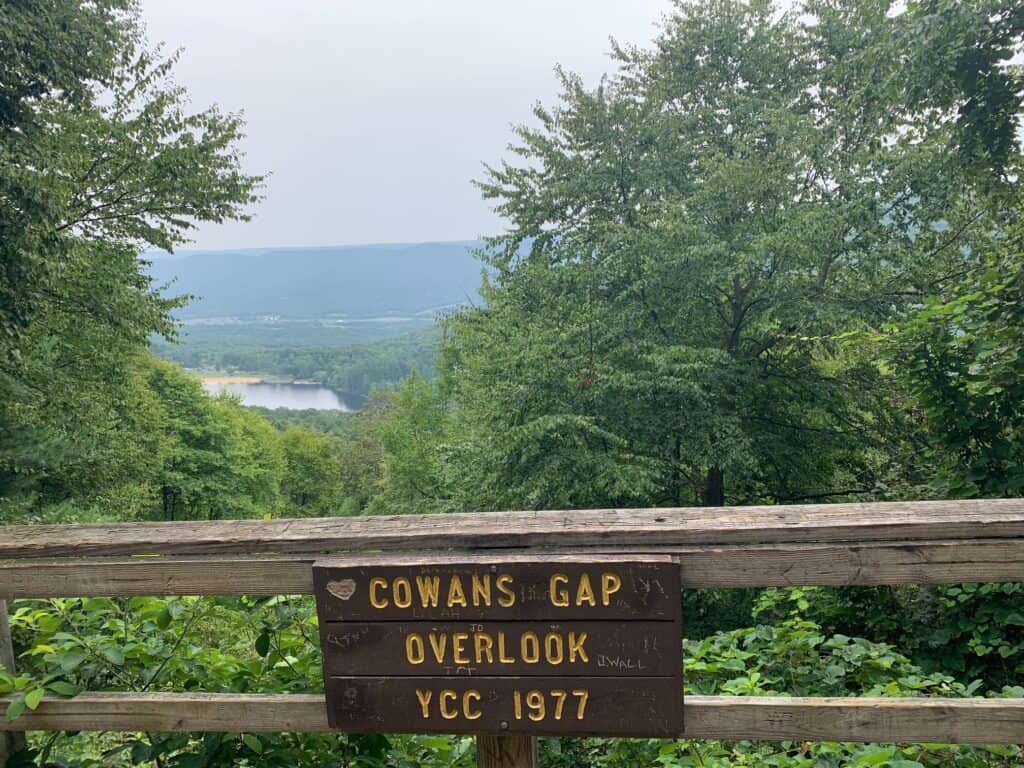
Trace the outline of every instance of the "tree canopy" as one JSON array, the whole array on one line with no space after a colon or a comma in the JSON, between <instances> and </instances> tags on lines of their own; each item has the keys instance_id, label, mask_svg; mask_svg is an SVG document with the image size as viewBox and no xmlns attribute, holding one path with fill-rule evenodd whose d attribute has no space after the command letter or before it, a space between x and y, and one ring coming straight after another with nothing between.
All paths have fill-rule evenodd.
<instances>
[{"instance_id":1,"label":"tree canopy","mask_svg":"<svg viewBox=\"0 0 1024 768\"><path fill-rule=\"evenodd\" d=\"M163 299L144 272L141 254L146 248L170 249L185 241L194 223L246 217L246 206L255 201L261 178L243 173L238 145L242 126L240 116L221 113L216 107L191 112L184 91L170 79L175 58L147 48L134 0L105 0L85 4L70 0L19 0L0 7L0 81L0 430L0 494L31 494L71 473L74 466L101 461L120 428L113 422L124 404L131 361L152 334L174 335L169 313L177 301Z\"/></svg>"},{"instance_id":2,"label":"tree canopy","mask_svg":"<svg viewBox=\"0 0 1024 768\"><path fill-rule=\"evenodd\" d=\"M889 372L845 339L906 316L988 250L1006 222L1007 209L989 205L990 193L1019 168L1019 149L988 144L1020 106L1020 84L1004 66L1020 36L1019 17L996 3L973 3L954 12L943 4L911 3L898 14L888 2L814 2L785 13L767 2L681 2L651 49L615 46L619 70L593 87L564 71L559 104L535 108L535 125L519 127L512 160L490 167L479 187L511 225L481 253L497 273L485 288L486 305L456 316L445 358L455 409L467 428L461 451L467 507L784 502L877 493L892 469L878 448L893 441ZM969 65L975 80L956 80L947 70ZM979 99L1003 105L979 114Z\"/></svg>"}]
</instances>

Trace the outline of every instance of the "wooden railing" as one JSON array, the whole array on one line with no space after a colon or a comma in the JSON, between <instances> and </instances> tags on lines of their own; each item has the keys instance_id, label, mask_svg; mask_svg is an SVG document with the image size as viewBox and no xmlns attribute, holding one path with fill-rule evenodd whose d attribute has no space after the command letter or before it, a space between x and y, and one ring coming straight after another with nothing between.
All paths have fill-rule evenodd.
<instances>
[{"instance_id":1,"label":"wooden railing","mask_svg":"<svg viewBox=\"0 0 1024 768\"><path fill-rule=\"evenodd\" d=\"M557 551L669 553L679 558L683 588L725 588L800 585L865 585L1024 581L1024 500L996 500L688 509L624 509L251 521L0 527L0 599L69 596L312 594L312 560L324 553L472 551L476 553ZM685 736L700 739L977 743L1024 743L1024 699L715 697L685 697ZM10 725L0 720L0 730L57 730L315 732L328 730L323 695L131 693L83 693L71 699L49 698Z\"/></svg>"}]
</instances>

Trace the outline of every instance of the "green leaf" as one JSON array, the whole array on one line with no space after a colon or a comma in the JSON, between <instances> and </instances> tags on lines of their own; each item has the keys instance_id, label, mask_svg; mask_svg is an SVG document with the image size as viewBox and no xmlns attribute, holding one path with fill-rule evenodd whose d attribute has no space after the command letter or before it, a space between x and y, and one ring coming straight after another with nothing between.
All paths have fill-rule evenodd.
<instances>
[{"instance_id":1,"label":"green leaf","mask_svg":"<svg viewBox=\"0 0 1024 768\"><path fill-rule=\"evenodd\" d=\"M255 640L255 649L258 655L265 658L268 654L270 649L270 635L265 631Z\"/></svg>"},{"instance_id":2,"label":"green leaf","mask_svg":"<svg viewBox=\"0 0 1024 768\"><path fill-rule=\"evenodd\" d=\"M257 754L263 754L263 745L259 738L251 734L243 734L241 738L244 744L251 750Z\"/></svg>"},{"instance_id":3,"label":"green leaf","mask_svg":"<svg viewBox=\"0 0 1024 768\"><path fill-rule=\"evenodd\" d=\"M152 754L154 750L152 746L140 741L138 741L131 745L131 753L130 757L133 765L137 765L148 761L152 758Z\"/></svg>"},{"instance_id":4,"label":"green leaf","mask_svg":"<svg viewBox=\"0 0 1024 768\"><path fill-rule=\"evenodd\" d=\"M38 706L42 699L45 692L43 688L35 688L27 693L25 696L25 703L29 709L34 711Z\"/></svg>"},{"instance_id":5,"label":"green leaf","mask_svg":"<svg viewBox=\"0 0 1024 768\"><path fill-rule=\"evenodd\" d=\"M54 681L47 685L48 689L57 694L63 696L76 696L81 690L81 688L69 682L63 681Z\"/></svg>"},{"instance_id":6,"label":"green leaf","mask_svg":"<svg viewBox=\"0 0 1024 768\"><path fill-rule=\"evenodd\" d=\"M76 650L72 650L59 655L58 662L62 670L66 673L73 671L86 659L85 654Z\"/></svg>"},{"instance_id":7,"label":"green leaf","mask_svg":"<svg viewBox=\"0 0 1024 768\"><path fill-rule=\"evenodd\" d=\"M104 657L113 664L117 666L122 666L126 660L122 651L119 647L112 645L108 645L103 648L101 652Z\"/></svg>"},{"instance_id":8,"label":"green leaf","mask_svg":"<svg viewBox=\"0 0 1024 768\"><path fill-rule=\"evenodd\" d=\"M22 714L25 708L26 703L24 695L19 695L10 702L6 710L6 718L8 722L12 722Z\"/></svg>"},{"instance_id":9,"label":"green leaf","mask_svg":"<svg viewBox=\"0 0 1024 768\"><path fill-rule=\"evenodd\" d=\"M157 626L162 630L167 628L172 623L172 616L170 611L166 607L157 615L156 622Z\"/></svg>"}]
</instances>

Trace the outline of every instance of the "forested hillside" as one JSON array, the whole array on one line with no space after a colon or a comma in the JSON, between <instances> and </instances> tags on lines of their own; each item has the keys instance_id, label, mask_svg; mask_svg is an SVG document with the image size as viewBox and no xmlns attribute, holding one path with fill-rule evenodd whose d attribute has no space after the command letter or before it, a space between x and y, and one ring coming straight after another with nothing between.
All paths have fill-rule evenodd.
<instances>
[{"instance_id":1,"label":"forested hillside","mask_svg":"<svg viewBox=\"0 0 1024 768\"><path fill-rule=\"evenodd\" d=\"M421 330L410 332L407 325L397 329L389 324L368 328L360 327L350 332L348 328L325 327L320 323L266 323L237 326L200 326L187 329L188 340L174 343L155 339L151 346L155 354L193 370L245 374L290 380L314 380L344 394L355 402L361 402L375 390L394 390L414 371L427 378L434 378L440 336L435 318L423 323Z\"/></svg>"},{"instance_id":2,"label":"forested hillside","mask_svg":"<svg viewBox=\"0 0 1024 768\"><path fill-rule=\"evenodd\" d=\"M812 0L798 5L720 0L678 3L651 45L613 45L610 74L597 83L560 71L561 98L537 107L505 156L497 146L477 185L508 224L472 262L459 244L421 250L191 255L182 293L207 289L205 304L170 298L161 285L173 260L149 262L146 253L185 245L196 222L246 218L268 180L241 170L241 118L214 109L194 112L172 78L174 65L145 41L133 0L29 0L0 10L0 348L0 519L4 524L245 518L692 505L711 517L720 505L1024 496L1024 235L1021 191L1024 7L1012 0ZM693 591L687 594L683 660L690 694L1024 696L1024 585L1020 584ZM19 675L0 672L10 720L49 696L88 690L323 691L315 612L311 599L272 597L14 600L10 608ZM183 317L370 312L350 269L392 286L395 314L464 302L443 275L459 274L482 298L446 314L400 355L406 360L437 343L436 377L424 358L395 391L372 394L357 413L258 411L204 392L198 379L168 359ZM236 766L240 765L471 766L471 738L289 734L55 734L31 734L20 765ZM1024 761L1021 747L544 738L544 768L728 766L1014 766ZM392 360L372 343L341 365L320 344L232 349L218 341L188 365L301 370L326 381ZM304 258L318 270L314 281L295 277Z\"/></svg>"}]
</instances>

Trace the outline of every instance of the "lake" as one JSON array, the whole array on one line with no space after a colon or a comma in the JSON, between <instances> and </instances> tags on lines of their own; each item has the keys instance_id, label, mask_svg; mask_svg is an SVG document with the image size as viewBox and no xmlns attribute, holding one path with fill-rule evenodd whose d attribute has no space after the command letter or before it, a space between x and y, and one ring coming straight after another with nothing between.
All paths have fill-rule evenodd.
<instances>
[{"instance_id":1,"label":"lake","mask_svg":"<svg viewBox=\"0 0 1024 768\"><path fill-rule=\"evenodd\" d=\"M240 395L243 405L270 408L281 408L301 410L307 409L351 411L355 409L343 400L340 394L319 384L273 383L228 381L204 381L203 385L206 390L215 394L225 391Z\"/></svg>"}]
</instances>

